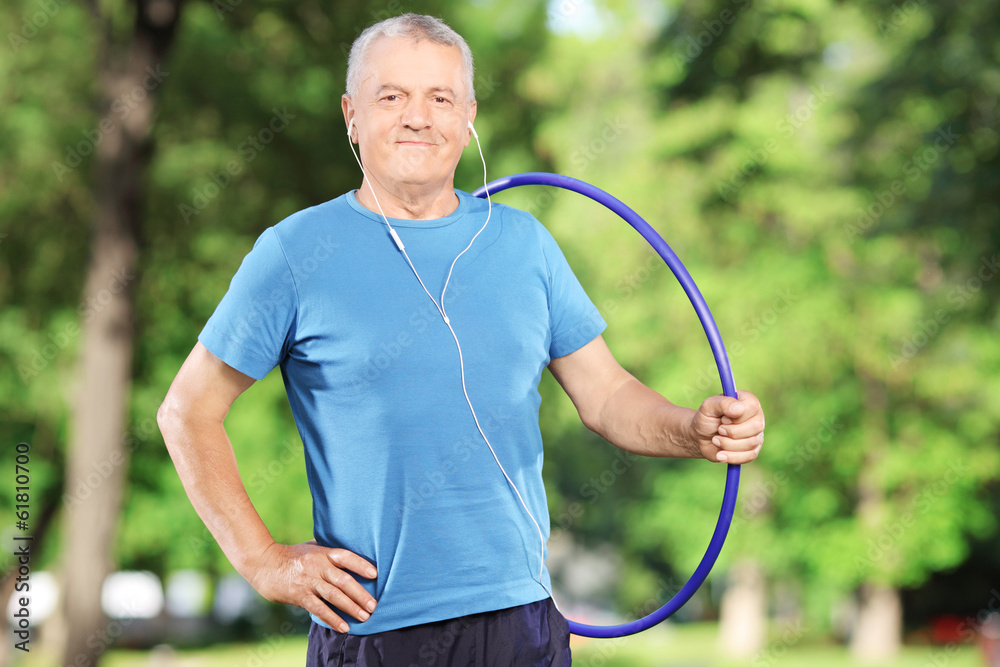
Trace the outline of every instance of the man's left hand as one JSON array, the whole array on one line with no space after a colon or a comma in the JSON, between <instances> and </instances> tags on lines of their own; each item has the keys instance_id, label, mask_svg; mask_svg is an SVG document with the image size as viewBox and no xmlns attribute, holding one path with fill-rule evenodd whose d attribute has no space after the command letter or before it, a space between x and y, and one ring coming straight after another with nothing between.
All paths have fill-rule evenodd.
<instances>
[{"instance_id":1,"label":"man's left hand","mask_svg":"<svg viewBox=\"0 0 1000 667\"><path fill-rule=\"evenodd\" d=\"M691 422L692 437L702 456L710 461L737 464L748 463L757 457L763 445L765 421L763 412L757 397L749 391L738 391L736 399L722 395L707 398L695 413Z\"/></svg>"}]
</instances>

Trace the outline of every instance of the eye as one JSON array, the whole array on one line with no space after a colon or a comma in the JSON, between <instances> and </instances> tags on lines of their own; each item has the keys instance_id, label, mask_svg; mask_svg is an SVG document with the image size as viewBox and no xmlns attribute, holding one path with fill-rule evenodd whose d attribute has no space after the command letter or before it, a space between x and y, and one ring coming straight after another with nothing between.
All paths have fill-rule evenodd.
<instances>
[{"instance_id":1,"label":"eye","mask_svg":"<svg viewBox=\"0 0 1000 667\"><path fill-rule=\"evenodd\" d=\"M399 97L395 94L391 94L384 97L383 100L390 101L394 101Z\"/></svg>"}]
</instances>

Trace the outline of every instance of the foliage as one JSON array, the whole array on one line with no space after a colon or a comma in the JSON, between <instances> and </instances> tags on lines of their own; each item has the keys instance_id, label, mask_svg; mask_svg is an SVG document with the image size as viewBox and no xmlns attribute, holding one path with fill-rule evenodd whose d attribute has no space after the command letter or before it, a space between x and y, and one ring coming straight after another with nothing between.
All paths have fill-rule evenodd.
<instances>
[{"instance_id":1,"label":"foliage","mask_svg":"<svg viewBox=\"0 0 1000 667\"><path fill-rule=\"evenodd\" d=\"M477 57L478 127L492 177L541 168L583 178L615 194L649 220L685 261L714 311L736 370L737 384L758 394L769 416L765 456L745 470L741 506L720 565L751 556L774 578L798 587L821 618L832 599L866 581L917 587L931 574L961 565L973 541L995 538L996 522L985 501L996 494L1000 400L998 168L998 8L996 4L802 0L594 3L602 24L581 34L557 30L582 3L391 2L383 6L273 0L261 3L188 3L172 60L140 91L122 91L119 122L128 122L130 95L158 96L154 162L147 179L142 275L121 277L137 285L139 320L131 407L129 483L119 544L119 565L165 572L184 566L222 572L230 567L190 506L151 419L171 380L258 233L294 211L335 197L361 182L345 141L339 103L349 44L365 25L407 9L441 15L467 37ZM0 7L0 17L16 36L0 47L0 419L9 441L32 443L36 497L80 492L61 489L78 323L95 304L80 303L92 211L88 158L103 139L91 101L96 58L90 17L78 3L62 4L41 24L39 3L17 0ZM620 473L611 449L581 428L571 404L547 376L541 418L547 445L546 477L553 523L589 543L618 544L627 562L619 605L633 609L658 576L689 573L708 541L723 483L723 468L697 462L633 461ZM620 220L574 194L521 189L499 199L534 212L553 232L609 326L605 338L625 367L670 398L691 408L718 389L713 362L693 312L667 269ZM276 373L241 397L227 423L251 497L278 539L309 540L312 519L297 434ZM478 155L459 166L456 183L469 192L479 184ZM9 484L1 486L0 509L12 506ZM129 29L129 6L118 7L120 29ZM51 545L39 566L52 566L59 545ZM5 446L0 458L11 470L12 449Z\"/></svg>"}]
</instances>

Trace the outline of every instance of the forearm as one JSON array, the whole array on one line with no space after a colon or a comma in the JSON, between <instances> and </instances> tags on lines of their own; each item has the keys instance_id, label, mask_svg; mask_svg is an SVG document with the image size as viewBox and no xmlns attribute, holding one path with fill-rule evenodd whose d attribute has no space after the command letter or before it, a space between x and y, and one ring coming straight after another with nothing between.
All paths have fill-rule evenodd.
<instances>
[{"instance_id":1,"label":"forearm","mask_svg":"<svg viewBox=\"0 0 1000 667\"><path fill-rule=\"evenodd\" d=\"M235 569L249 581L252 576L252 563L275 541L251 502L239 475L238 467L230 440L221 421L199 420L197 416L162 408L158 420L164 440L190 502Z\"/></svg>"},{"instance_id":2,"label":"forearm","mask_svg":"<svg viewBox=\"0 0 1000 667\"><path fill-rule=\"evenodd\" d=\"M621 449L636 454L646 456L678 458L703 458L691 428L695 410L675 405L630 375L607 398L593 424L587 424L591 429Z\"/></svg>"}]
</instances>

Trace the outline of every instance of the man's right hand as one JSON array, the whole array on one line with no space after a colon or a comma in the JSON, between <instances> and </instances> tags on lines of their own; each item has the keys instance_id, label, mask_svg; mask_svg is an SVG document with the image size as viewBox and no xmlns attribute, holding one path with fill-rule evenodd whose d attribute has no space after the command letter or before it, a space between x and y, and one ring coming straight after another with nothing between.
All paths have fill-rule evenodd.
<instances>
[{"instance_id":1,"label":"man's right hand","mask_svg":"<svg viewBox=\"0 0 1000 667\"><path fill-rule=\"evenodd\" d=\"M375 607L375 601L348 571L369 579L376 576L375 568L363 558L347 550L322 547L312 541L296 545L284 545L276 543L251 502L240 477L235 455L223 423L235 399L255 382L253 378L229 366L198 341L180 369L157 413L157 418L165 443L192 504L235 568L261 595L270 600L302 607L336 630L347 631L348 627L324 601L364 622Z\"/></svg>"},{"instance_id":2,"label":"man's right hand","mask_svg":"<svg viewBox=\"0 0 1000 667\"><path fill-rule=\"evenodd\" d=\"M370 579L377 575L375 567L362 557L344 549L322 547L312 540L296 545L272 544L259 555L249 582L262 596L273 602L296 605L315 615L334 630L346 633L348 626L323 600L330 601L335 607L363 622L368 619L377 602L354 578L348 571Z\"/></svg>"}]
</instances>

